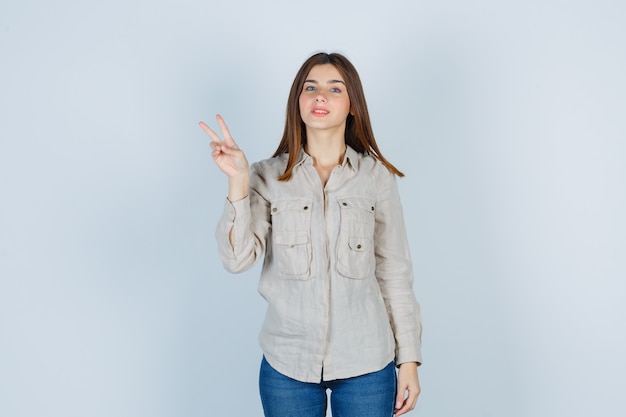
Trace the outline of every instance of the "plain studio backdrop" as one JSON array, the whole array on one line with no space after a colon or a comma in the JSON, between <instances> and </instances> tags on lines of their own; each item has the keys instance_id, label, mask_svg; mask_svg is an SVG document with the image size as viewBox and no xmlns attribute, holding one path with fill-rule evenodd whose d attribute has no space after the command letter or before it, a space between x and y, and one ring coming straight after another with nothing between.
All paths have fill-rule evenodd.
<instances>
[{"instance_id":1,"label":"plain studio backdrop","mask_svg":"<svg viewBox=\"0 0 626 417\"><path fill-rule=\"evenodd\" d=\"M9 417L261 416L256 380L261 353L256 341L266 306L256 289L260 265L241 275L225 273L216 254L214 231L226 194L226 178L212 163L208 138L196 124L201 119L216 127L214 115L221 112L251 162L271 156L281 137L288 91L299 65L315 51L339 51L351 59L361 74L377 139L386 157L407 174L399 181L415 270L415 290L424 312L424 363L420 370L423 391L414 416L486 417L625 416L626 353L626 7L622 1L329 1L315 2L277 1L135 0L85 1L3 0L0 4L0 416Z\"/></svg>"}]
</instances>

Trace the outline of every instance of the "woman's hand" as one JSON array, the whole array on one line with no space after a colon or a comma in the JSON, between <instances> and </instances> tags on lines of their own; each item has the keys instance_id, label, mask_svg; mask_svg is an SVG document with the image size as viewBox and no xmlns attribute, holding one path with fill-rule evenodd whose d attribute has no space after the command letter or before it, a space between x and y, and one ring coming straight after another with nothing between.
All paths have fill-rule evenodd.
<instances>
[{"instance_id":1,"label":"woman's hand","mask_svg":"<svg viewBox=\"0 0 626 417\"><path fill-rule=\"evenodd\" d=\"M212 156L216 164L229 178L229 188L228 199L233 202L241 199L248 195L249 179L249 165L244 153L237 145L232 137L224 120L219 114L216 118L221 130L224 140L221 139L208 125L203 122L199 122L200 127L206 132L211 139Z\"/></svg>"},{"instance_id":2,"label":"woman's hand","mask_svg":"<svg viewBox=\"0 0 626 417\"><path fill-rule=\"evenodd\" d=\"M212 151L212 155L214 160L217 165L227 176L232 177L240 176L248 173L248 162L243 152L239 148L232 137L224 120L219 114L216 118L221 130L224 140L222 141L219 137L208 125L203 122L199 122L200 127L205 131L212 140L210 144Z\"/></svg>"},{"instance_id":3,"label":"woman's hand","mask_svg":"<svg viewBox=\"0 0 626 417\"><path fill-rule=\"evenodd\" d=\"M420 388L417 369L417 363L413 362L408 362L400 365L398 375L397 392L395 408L395 416L399 416L408 412L414 409L420 392Z\"/></svg>"}]
</instances>

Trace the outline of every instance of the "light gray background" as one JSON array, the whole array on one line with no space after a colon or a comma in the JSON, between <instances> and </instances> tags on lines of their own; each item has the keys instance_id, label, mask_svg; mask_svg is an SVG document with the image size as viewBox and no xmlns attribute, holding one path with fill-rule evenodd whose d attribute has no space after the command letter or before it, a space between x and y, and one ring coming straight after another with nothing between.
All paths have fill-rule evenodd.
<instances>
[{"instance_id":1,"label":"light gray background","mask_svg":"<svg viewBox=\"0 0 626 417\"><path fill-rule=\"evenodd\" d=\"M423 393L414 415L466 417L623 416L625 383L626 203L626 7L622 1L268 1L134 0L84 1L2 0L0 7L0 416L260 416L256 383L260 352L256 340L265 307L255 288L259 267L238 277L224 272L217 257L213 232L225 195L227 182L211 161L208 140L196 124L202 119L215 126L213 114L222 112L250 161L270 156L280 139L288 90L299 65L314 51L341 51L351 59L362 75L376 136L386 156L408 175L400 183L416 274L415 291L423 307L425 363L420 371Z\"/></svg>"}]
</instances>

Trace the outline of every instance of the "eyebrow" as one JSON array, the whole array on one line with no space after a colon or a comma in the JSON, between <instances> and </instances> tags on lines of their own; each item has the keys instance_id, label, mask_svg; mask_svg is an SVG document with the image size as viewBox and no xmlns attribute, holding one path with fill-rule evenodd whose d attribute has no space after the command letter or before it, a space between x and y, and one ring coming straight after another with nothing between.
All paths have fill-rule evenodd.
<instances>
[{"instance_id":1,"label":"eyebrow","mask_svg":"<svg viewBox=\"0 0 626 417\"><path fill-rule=\"evenodd\" d=\"M341 80L330 80L326 83L329 84L340 83L345 85L345 83ZM309 82L310 83L319 84L318 81L311 79L307 79L309 80L305 80L305 83Z\"/></svg>"}]
</instances>

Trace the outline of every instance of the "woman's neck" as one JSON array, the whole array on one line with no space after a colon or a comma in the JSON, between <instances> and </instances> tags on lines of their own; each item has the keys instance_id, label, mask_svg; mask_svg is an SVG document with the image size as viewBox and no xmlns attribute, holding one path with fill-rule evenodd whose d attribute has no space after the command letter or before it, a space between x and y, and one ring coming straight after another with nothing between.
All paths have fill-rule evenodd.
<instances>
[{"instance_id":1,"label":"woman's neck","mask_svg":"<svg viewBox=\"0 0 626 417\"><path fill-rule=\"evenodd\" d=\"M345 140L341 131L341 135L325 135L319 132L307 132L307 142L305 146L305 152L313 158L314 166L321 167L332 167L341 164L346 150Z\"/></svg>"}]
</instances>

